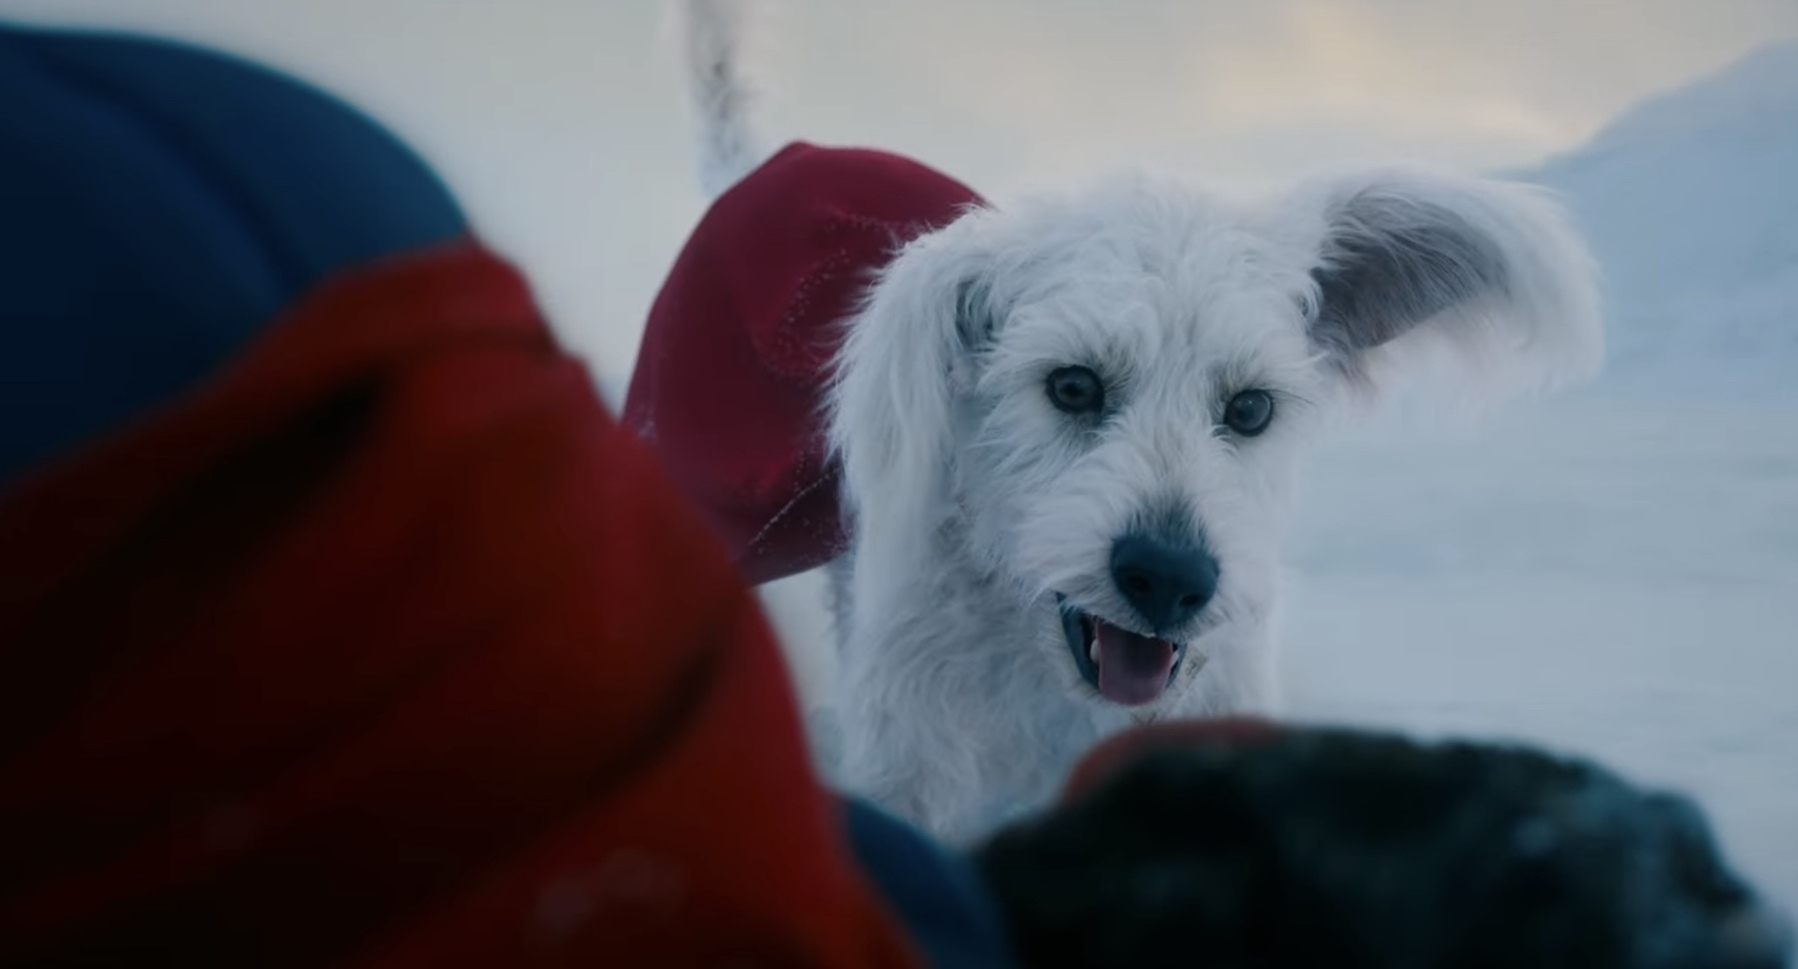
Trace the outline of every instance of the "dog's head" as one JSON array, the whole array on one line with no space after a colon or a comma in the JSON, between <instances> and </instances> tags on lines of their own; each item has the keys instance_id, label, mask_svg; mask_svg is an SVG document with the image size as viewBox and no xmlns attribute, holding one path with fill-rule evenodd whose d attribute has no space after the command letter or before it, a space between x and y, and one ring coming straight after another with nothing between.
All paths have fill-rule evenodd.
<instances>
[{"instance_id":1,"label":"dog's head","mask_svg":"<svg viewBox=\"0 0 1798 969\"><path fill-rule=\"evenodd\" d=\"M1166 703L1189 683L1214 632L1261 619L1275 583L1276 528L1295 451L1316 419L1348 399L1456 361L1497 395L1585 372L1599 357L1599 313L1592 261L1551 201L1522 186L1401 169L1318 180L1276 199L1235 203L1140 178L1113 182L1082 195L979 210L904 247L876 281L844 344L830 429L843 460L858 546L857 611L886 609L909 571L928 568L943 531L992 578L1040 613L1044 661L1063 664L1069 686L1119 705Z\"/></svg>"}]
</instances>

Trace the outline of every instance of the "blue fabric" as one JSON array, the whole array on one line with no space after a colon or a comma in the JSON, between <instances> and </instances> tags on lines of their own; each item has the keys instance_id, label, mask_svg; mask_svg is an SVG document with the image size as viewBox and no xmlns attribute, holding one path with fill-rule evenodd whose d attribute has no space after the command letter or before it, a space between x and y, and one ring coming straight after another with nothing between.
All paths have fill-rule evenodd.
<instances>
[{"instance_id":1,"label":"blue fabric","mask_svg":"<svg viewBox=\"0 0 1798 969\"><path fill-rule=\"evenodd\" d=\"M464 231L465 220L447 189L413 153L372 121L324 94L264 68L174 43L120 35L0 27L0 484L200 382L289 305L328 276L374 259L453 238Z\"/></svg>"},{"instance_id":2,"label":"blue fabric","mask_svg":"<svg viewBox=\"0 0 1798 969\"><path fill-rule=\"evenodd\" d=\"M933 969L1010 969L1015 963L997 906L971 862L949 852L910 825L864 802L850 798L844 801L851 847L860 866L904 924Z\"/></svg>"}]
</instances>

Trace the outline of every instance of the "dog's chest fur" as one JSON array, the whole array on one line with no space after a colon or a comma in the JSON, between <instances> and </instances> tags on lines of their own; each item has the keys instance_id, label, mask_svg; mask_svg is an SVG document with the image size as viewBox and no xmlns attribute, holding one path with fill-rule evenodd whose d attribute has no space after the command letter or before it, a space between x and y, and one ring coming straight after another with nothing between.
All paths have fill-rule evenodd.
<instances>
[{"instance_id":1,"label":"dog's chest fur","mask_svg":"<svg viewBox=\"0 0 1798 969\"><path fill-rule=\"evenodd\" d=\"M854 551L829 566L832 609L839 643L835 709L813 719L813 739L825 772L838 785L873 800L952 841L968 842L1012 818L1052 802L1069 769L1099 740L1139 722L1126 709L1098 700L1072 670L1053 611L1022 599L976 565L957 521L939 531L930 567L915 570L900 606L881 616L856 616L850 590ZM1238 627L1202 644L1208 659L1194 669L1170 716L1197 716L1257 709L1268 694L1267 647L1259 630Z\"/></svg>"}]
</instances>

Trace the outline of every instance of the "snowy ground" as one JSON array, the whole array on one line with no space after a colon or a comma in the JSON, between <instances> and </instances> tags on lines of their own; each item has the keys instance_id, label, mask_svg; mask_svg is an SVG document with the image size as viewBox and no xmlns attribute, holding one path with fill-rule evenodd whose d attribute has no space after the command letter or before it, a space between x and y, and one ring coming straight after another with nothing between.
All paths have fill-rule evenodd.
<instances>
[{"instance_id":1,"label":"snowy ground","mask_svg":"<svg viewBox=\"0 0 1798 969\"><path fill-rule=\"evenodd\" d=\"M1295 574L1288 612L1288 708L1302 718L1394 725L1425 731L1516 737L1593 755L1640 780L1683 788L1705 803L1737 861L1790 909L1798 904L1798 405L1629 405L1597 398L1539 404L1510 414L1474 435L1370 434L1332 449L1313 464L1289 545Z\"/></svg>"},{"instance_id":2,"label":"snowy ground","mask_svg":"<svg viewBox=\"0 0 1798 969\"><path fill-rule=\"evenodd\" d=\"M1798 404L1626 404L1615 397L1558 398L1515 410L1478 428L1383 427L1337 442L1316 456L1305 473L1287 557L1294 570L1286 618L1288 710L1296 719L1396 726L1423 732L1519 738L1595 756L1639 780L1685 789L1706 804L1735 860L1788 909L1798 908ZM801 684L815 696L827 673L817 653L826 629L811 602L816 583L804 576L772 591L776 620L798 653Z\"/></svg>"}]
</instances>

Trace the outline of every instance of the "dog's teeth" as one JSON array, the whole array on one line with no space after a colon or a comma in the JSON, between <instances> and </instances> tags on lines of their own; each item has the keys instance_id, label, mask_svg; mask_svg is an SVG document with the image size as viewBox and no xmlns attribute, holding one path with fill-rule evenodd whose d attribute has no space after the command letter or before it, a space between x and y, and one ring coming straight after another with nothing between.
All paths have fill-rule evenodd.
<instances>
[{"instance_id":1,"label":"dog's teeth","mask_svg":"<svg viewBox=\"0 0 1798 969\"><path fill-rule=\"evenodd\" d=\"M1096 664L1099 659L1099 645L1096 635L1089 643L1088 651L1090 660Z\"/></svg>"}]
</instances>

